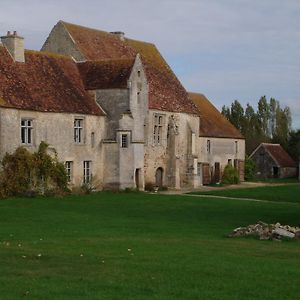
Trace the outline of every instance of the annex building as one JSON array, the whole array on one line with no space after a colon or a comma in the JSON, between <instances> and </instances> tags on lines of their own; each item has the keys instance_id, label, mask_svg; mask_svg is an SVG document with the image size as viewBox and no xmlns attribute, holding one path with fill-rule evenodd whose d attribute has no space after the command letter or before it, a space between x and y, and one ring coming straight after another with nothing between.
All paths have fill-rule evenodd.
<instances>
[{"instance_id":1,"label":"annex building","mask_svg":"<svg viewBox=\"0 0 300 300\"><path fill-rule=\"evenodd\" d=\"M229 163L233 164L239 171L242 181L244 172L245 140L238 130L231 125L210 102L204 95L187 92L159 52L153 44L129 39L121 32L106 32L59 21L53 28L40 51L24 50L24 39L15 32L8 32L6 36L1 37L0 54L0 159L7 152L13 152L19 145L35 150L41 141L45 141L57 150L60 160L65 163L71 185L79 185L92 182L99 189L113 189L136 188L143 190L145 185L166 186L179 189L183 187L196 187L213 182L220 181L224 167Z\"/></svg>"}]
</instances>

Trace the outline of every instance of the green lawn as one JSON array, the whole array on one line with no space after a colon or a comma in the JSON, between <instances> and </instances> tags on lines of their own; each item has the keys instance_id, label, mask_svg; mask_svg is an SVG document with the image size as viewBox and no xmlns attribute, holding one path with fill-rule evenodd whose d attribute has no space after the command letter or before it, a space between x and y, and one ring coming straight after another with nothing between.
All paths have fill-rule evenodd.
<instances>
[{"instance_id":1,"label":"green lawn","mask_svg":"<svg viewBox=\"0 0 300 300\"><path fill-rule=\"evenodd\" d=\"M288 184L280 186L269 186L253 188L229 189L224 189L204 192L200 192L192 193L193 194L212 195L229 197L240 198L249 198L262 200L273 201L289 202L300 203L300 183L298 184Z\"/></svg>"},{"instance_id":2,"label":"green lawn","mask_svg":"<svg viewBox=\"0 0 300 300\"><path fill-rule=\"evenodd\" d=\"M0 299L110 299L239 299L300 299L300 241L285 241L281 242L261 241L251 238L232 239L225 237L233 228L254 223L258 221L287 223L291 225L300 225L300 205L296 203L266 203L230 200L208 199L186 196L153 195L138 193L101 193L88 196L72 196L61 199L17 199L0 201Z\"/></svg>"}]
</instances>

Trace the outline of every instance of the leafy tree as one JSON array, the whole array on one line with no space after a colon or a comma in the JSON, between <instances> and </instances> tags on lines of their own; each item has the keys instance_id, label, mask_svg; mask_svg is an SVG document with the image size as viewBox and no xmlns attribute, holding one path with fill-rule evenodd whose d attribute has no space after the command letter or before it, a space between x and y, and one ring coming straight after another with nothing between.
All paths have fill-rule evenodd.
<instances>
[{"instance_id":1,"label":"leafy tree","mask_svg":"<svg viewBox=\"0 0 300 300\"><path fill-rule=\"evenodd\" d=\"M242 106L238 100L235 100L232 104L229 118L230 122L238 129L242 131L244 123L244 110Z\"/></svg>"},{"instance_id":2,"label":"leafy tree","mask_svg":"<svg viewBox=\"0 0 300 300\"><path fill-rule=\"evenodd\" d=\"M299 129L296 131L294 130L290 132L290 135L288 143L288 151L292 158L296 161L300 160L299 159L300 153L300 129Z\"/></svg>"},{"instance_id":3,"label":"leafy tree","mask_svg":"<svg viewBox=\"0 0 300 300\"><path fill-rule=\"evenodd\" d=\"M269 127L270 111L270 107L265 95L264 97L261 97L258 103L258 107L257 116L261 127L262 133L265 137L269 137L270 136L269 131Z\"/></svg>"},{"instance_id":4,"label":"leafy tree","mask_svg":"<svg viewBox=\"0 0 300 300\"><path fill-rule=\"evenodd\" d=\"M248 156L246 156L245 163L245 179L246 181L254 179L255 175L256 166L253 160Z\"/></svg>"}]
</instances>

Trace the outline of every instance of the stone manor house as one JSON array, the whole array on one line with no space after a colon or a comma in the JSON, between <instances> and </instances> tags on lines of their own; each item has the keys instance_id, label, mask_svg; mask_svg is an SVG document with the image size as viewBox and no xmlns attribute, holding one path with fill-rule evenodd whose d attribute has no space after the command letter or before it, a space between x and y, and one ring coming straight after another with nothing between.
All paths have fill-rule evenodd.
<instances>
[{"instance_id":1,"label":"stone manor house","mask_svg":"<svg viewBox=\"0 0 300 300\"><path fill-rule=\"evenodd\" d=\"M220 181L224 167L229 163L237 168L243 181L245 149L245 141L239 131L230 124L208 100L204 95L187 92L161 55L155 45L126 38L123 32L106 32L59 21L53 28L40 51L24 50L24 39L15 32L8 32L6 36L1 36L0 53L0 159L7 152L13 152L19 145L35 151L41 141L45 141L57 150L60 160L65 163L71 186L91 182L99 189L113 189L136 188L143 190L145 185L166 186L178 189L184 187L198 187L204 184Z\"/></svg>"}]
</instances>

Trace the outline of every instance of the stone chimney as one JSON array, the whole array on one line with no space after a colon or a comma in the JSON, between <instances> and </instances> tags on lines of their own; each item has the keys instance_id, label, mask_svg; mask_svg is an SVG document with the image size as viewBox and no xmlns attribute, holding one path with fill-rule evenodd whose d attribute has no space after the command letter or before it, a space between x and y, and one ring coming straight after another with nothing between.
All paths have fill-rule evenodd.
<instances>
[{"instance_id":1,"label":"stone chimney","mask_svg":"<svg viewBox=\"0 0 300 300\"><path fill-rule=\"evenodd\" d=\"M15 62L20 62L24 63L25 61L24 48L24 38L18 35L16 31L10 32L12 31L8 31L6 36L2 36L1 39L2 44L4 45L12 57Z\"/></svg>"},{"instance_id":2,"label":"stone chimney","mask_svg":"<svg viewBox=\"0 0 300 300\"><path fill-rule=\"evenodd\" d=\"M120 40L123 41L125 40L125 33L121 31L113 31L115 32L110 32L110 33L115 35L115 36L119 37Z\"/></svg>"}]
</instances>

